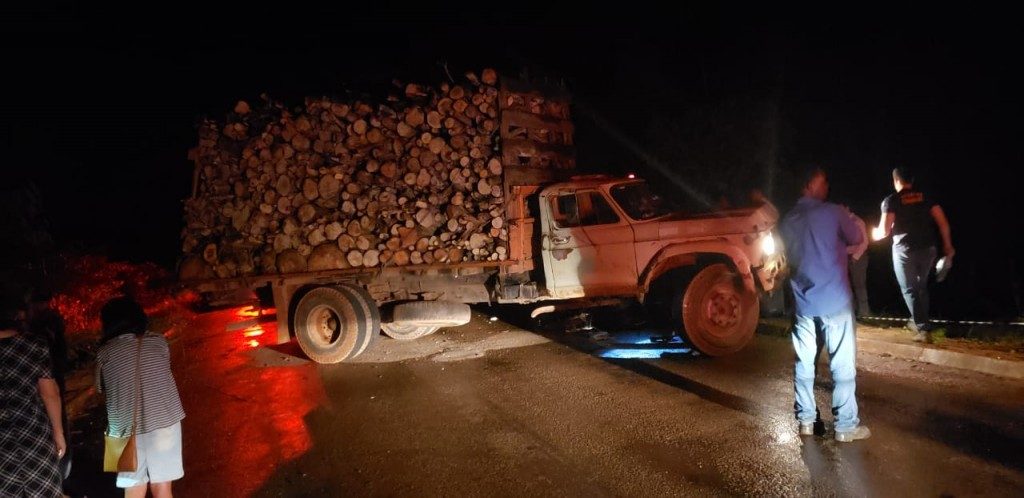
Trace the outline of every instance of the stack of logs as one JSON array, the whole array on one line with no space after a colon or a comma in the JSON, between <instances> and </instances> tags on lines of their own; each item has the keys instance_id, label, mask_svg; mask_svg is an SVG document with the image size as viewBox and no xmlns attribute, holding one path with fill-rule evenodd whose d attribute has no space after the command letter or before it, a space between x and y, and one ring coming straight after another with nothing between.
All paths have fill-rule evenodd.
<instances>
[{"instance_id":1,"label":"stack of logs","mask_svg":"<svg viewBox=\"0 0 1024 498\"><path fill-rule=\"evenodd\" d=\"M367 267L506 260L508 233L504 217L503 162L500 152L499 92L495 70L485 69L480 76L466 72L466 82L429 88L416 84L400 85L405 98L391 97L386 104L372 105L363 101L343 102L326 98L310 99L294 112L264 97L257 106L240 100L223 125L209 120L200 124L198 146L190 154L196 165L195 192L185 203L184 255L179 271L181 279L191 279ZM568 109L557 109L557 104L509 95L504 107L516 103L567 116Z\"/></svg>"}]
</instances>

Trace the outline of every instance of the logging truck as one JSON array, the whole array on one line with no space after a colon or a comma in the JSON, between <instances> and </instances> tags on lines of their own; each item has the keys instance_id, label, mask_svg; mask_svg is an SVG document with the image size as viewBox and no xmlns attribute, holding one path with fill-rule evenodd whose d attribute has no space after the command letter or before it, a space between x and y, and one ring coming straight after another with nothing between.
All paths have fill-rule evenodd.
<instances>
[{"instance_id":1,"label":"logging truck","mask_svg":"<svg viewBox=\"0 0 1024 498\"><path fill-rule=\"evenodd\" d=\"M678 212L641 179L576 174L568 99L564 93L497 77L485 69L482 79L467 73L468 85L442 84L436 90L409 84L405 103L382 106L308 99L304 112L293 113L267 104L259 114L241 101L224 125L210 125L192 154L195 164L193 196L185 201L184 255L178 271L183 284L207 296L239 289L269 289L276 307L279 342L295 339L313 361L333 364L358 357L382 334L397 340L410 340L470 321L470 303L505 303L536 306L538 311L605 305L617 301L657 302L695 348L711 357L733 353L751 341L759 314L759 293L772 290L786 263L774 230L778 214L768 205L722 211Z\"/></svg>"}]
</instances>

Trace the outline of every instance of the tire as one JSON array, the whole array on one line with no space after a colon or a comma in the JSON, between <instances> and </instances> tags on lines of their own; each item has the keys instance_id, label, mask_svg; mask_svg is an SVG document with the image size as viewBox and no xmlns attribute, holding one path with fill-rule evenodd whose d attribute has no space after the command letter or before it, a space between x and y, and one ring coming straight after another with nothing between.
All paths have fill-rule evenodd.
<instances>
[{"instance_id":1,"label":"tire","mask_svg":"<svg viewBox=\"0 0 1024 498\"><path fill-rule=\"evenodd\" d=\"M402 324L411 324L419 326L450 327L463 325L471 321L471 311L468 304L444 301L413 301L395 305L392 322Z\"/></svg>"},{"instance_id":2,"label":"tire","mask_svg":"<svg viewBox=\"0 0 1024 498\"><path fill-rule=\"evenodd\" d=\"M361 304L353 301L349 292L335 287L318 287L305 294L296 306L294 320L295 334L301 348L306 355L315 362L328 364L341 362L353 358L361 344L365 341L366 325L366 316Z\"/></svg>"},{"instance_id":3,"label":"tire","mask_svg":"<svg viewBox=\"0 0 1024 498\"><path fill-rule=\"evenodd\" d=\"M727 265L719 263L703 267L686 286L677 304L683 332L691 344L700 352L709 356L722 356L738 352L750 342L756 329L760 306L757 294L747 289L738 275Z\"/></svg>"},{"instance_id":4,"label":"tire","mask_svg":"<svg viewBox=\"0 0 1024 498\"><path fill-rule=\"evenodd\" d=\"M387 323L382 325L383 332L389 337L398 340L413 340L433 333L440 329L440 327L434 326L419 326L412 324Z\"/></svg>"},{"instance_id":5,"label":"tire","mask_svg":"<svg viewBox=\"0 0 1024 498\"><path fill-rule=\"evenodd\" d=\"M381 331L381 314L376 302L368 292L363 288L354 284L342 283L334 287L348 295L351 302L363 311L363 319L360 326L363 331L363 340L357 347L351 358L358 356L367 350L371 344L375 342Z\"/></svg>"}]
</instances>

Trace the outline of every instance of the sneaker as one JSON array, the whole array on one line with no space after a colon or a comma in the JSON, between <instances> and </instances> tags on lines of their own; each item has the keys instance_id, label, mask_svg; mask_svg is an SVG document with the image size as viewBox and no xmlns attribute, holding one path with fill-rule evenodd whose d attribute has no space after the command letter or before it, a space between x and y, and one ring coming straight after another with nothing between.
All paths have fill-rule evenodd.
<instances>
[{"instance_id":1,"label":"sneaker","mask_svg":"<svg viewBox=\"0 0 1024 498\"><path fill-rule=\"evenodd\" d=\"M839 442L850 442L868 438L872 435L870 431L866 426L860 425L849 431L839 432L835 432L835 440Z\"/></svg>"},{"instance_id":2,"label":"sneaker","mask_svg":"<svg viewBox=\"0 0 1024 498\"><path fill-rule=\"evenodd\" d=\"M921 332L921 331L917 325L913 320L907 320L909 321L905 324L906 328L913 332Z\"/></svg>"},{"instance_id":3,"label":"sneaker","mask_svg":"<svg viewBox=\"0 0 1024 498\"><path fill-rule=\"evenodd\" d=\"M814 422L799 422L799 436L814 436Z\"/></svg>"},{"instance_id":4,"label":"sneaker","mask_svg":"<svg viewBox=\"0 0 1024 498\"><path fill-rule=\"evenodd\" d=\"M931 339L929 333L925 331L917 331L913 338L913 342L919 342L930 343Z\"/></svg>"}]
</instances>

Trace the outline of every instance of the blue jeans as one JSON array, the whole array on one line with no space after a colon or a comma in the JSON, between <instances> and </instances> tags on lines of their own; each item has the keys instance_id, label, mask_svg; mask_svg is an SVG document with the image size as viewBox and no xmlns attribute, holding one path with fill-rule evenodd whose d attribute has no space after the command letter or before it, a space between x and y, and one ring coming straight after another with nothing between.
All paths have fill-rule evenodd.
<instances>
[{"instance_id":1,"label":"blue jeans","mask_svg":"<svg viewBox=\"0 0 1024 498\"><path fill-rule=\"evenodd\" d=\"M929 319L929 309L928 278L936 257L936 247L931 247L920 249L910 249L894 244L892 249L893 255L894 271L905 301L911 314L911 321L917 326L918 330L927 330Z\"/></svg>"},{"instance_id":2,"label":"blue jeans","mask_svg":"<svg viewBox=\"0 0 1024 498\"><path fill-rule=\"evenodd\" d=\"M796 354L794 385L796 395L795 410L797 420L802 423L810 423L815 421L818 414L814 396L814 383L816 372L816 360L819 350L817 338L819 331L830 356L830 368L834 385L832 396L832 409L836 432L845 432L853 430L859 424L858 407L855 395L856 385L856 356L855 325L852 309L848 308L829 316L810 316L796 315L792 335L793 344Z\"/></svg>"}]
</instances>

